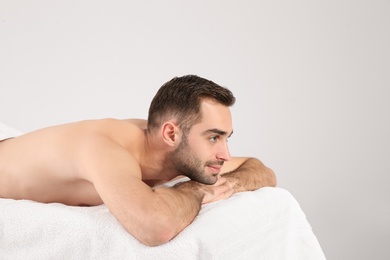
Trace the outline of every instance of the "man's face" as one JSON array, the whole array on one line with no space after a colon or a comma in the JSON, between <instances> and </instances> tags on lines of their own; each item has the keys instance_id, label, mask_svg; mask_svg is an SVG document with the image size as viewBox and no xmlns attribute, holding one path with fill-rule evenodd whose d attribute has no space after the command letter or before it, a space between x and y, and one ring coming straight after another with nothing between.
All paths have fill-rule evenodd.
<instances>
[{"instance_id":1,"label":"man's face","mask_svg":"<svg viewBox=\"0 0 390 260\"><path fill-rule=\"evenodd\" d=\"M171 158L177 171L195 181L206 184L213 184L218 180L218 176L225 161L230 159L230 155L227 143L227 139L232 133L232 120L229 108L210 100L204 100L201 105L201 109L203 116L201 122L193 126L187 136L183 136L180 145L172 154Z\"/></svg>"}]
</instances>

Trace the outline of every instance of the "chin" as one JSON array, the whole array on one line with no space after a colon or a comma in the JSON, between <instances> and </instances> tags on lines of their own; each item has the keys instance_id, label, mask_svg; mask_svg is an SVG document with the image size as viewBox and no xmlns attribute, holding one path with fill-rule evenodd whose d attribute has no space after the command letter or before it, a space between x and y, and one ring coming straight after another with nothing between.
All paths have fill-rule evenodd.
<instances>
[{"instance_id":1,"label":"chin","mask_svg":"<svg viewBox=\"0 0 390 260\"><path fill-rule=\"evenodd\" d=\"M211 185L215 184L218 180L219 173L208 172L206 171L200 172L191 172L191 174L184 174L193 181L194 181L207 185Z\"/></svg>"},{"instance_id":2,"label":"chin","mask_svg":"<svg viewBox=\"0 0 390 260\"><path fill-rule=\"evenodd\" d=\"M204 184L212 185L215 184L218 180L218 175L214 175L213 173L213 175L207 178L207 183Z\"/></svg>"},{"instance_id":3,"label":"chin","mask_svg":"<svg viewBox=\"0 0 390 260\"><path fill-rule=\"evenodd\" d=\"M211 176L205 176L193 178L189 178L192 180L206 185L212 185L216 183L218 179L218 177L213 175Z\"/></svg>"}]
</instances>

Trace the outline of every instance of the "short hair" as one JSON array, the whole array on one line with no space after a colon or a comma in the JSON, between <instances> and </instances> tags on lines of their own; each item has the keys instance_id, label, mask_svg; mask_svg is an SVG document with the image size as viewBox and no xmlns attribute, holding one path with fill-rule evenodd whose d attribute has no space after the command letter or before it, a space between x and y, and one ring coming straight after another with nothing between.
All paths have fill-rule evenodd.
<instances>
[{"instance_id":1,"label":"short hair","mask_svg":"<svg viewBox=\"0 0 390 260\"><path fill-rule=\"evenodd\" d=\"M166 121L173 118L176 119L176 122L183 132L187 134L193 125L201 121L202 115L200 108L202 99L210 99L228 107L232 106L235 102L235 98L230 90L211 81L195 75L187 75L180 77L176 77L164 84L158 91L151 102L149 109L148 120L148 131L151 132L156 129L157 129Z\"/></svg>"}]
</instances>

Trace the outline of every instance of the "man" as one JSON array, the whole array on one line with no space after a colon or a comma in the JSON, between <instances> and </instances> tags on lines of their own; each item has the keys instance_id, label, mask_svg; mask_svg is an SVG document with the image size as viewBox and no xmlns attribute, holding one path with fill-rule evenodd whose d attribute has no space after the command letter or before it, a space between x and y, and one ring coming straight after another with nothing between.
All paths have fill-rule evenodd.
<instances>
[{"instance_id":1,"label":"man","mask_svg":"<svg viewBox=\"0 0 390 260\"><path fill-rule=\"evenodd\" d=\"M201 77L190 75L172 79L160 88L150 105L148 121L136 119L126 120L107 119L84 121L46 128L0 142L0 198L27 199L45 203L58 202L70 205L96 205L104 203L129 233L146 245L157 245L167 242L192 222L198 213L202 204L230 197L235 192L253 190L266 186L275 186L276 182L273 171L263 165L259 160L252 158L231 158L226 140L233 134L231 114L229 108L235 102L235 98L229 90ZM181 175L189 177L190 181L180 183L170 188L159 185Z\"/></svg>"}]
</instances>

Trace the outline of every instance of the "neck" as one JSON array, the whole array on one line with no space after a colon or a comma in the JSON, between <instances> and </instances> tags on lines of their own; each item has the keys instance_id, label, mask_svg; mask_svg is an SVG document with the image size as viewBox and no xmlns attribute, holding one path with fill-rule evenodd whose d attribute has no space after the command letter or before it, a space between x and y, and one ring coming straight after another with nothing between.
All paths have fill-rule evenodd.
<instances>
[{"instance_id":1,"label":"neck","mask_svg":"<svg viewBox=\"0 0 390 260\"><path fill-rule=\"evenodd\" d=\"M168 159L171 152L161 140L160 140L154 135L147 131L145 131L144 153L140 159L140 163L142 174L142 179L147 183L153 182L154 184L160 182L168 181L179 175L173 168L171 164Z\"/></svg>"}]
</instances>

